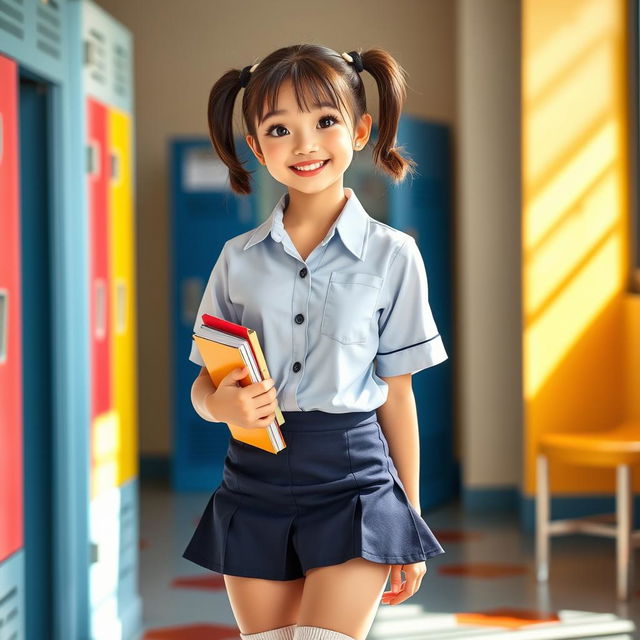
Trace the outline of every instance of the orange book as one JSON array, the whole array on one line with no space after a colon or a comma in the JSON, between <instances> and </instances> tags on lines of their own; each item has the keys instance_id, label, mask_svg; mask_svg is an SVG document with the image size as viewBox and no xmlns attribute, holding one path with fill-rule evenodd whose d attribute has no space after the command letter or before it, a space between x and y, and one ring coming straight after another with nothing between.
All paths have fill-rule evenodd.
<instances>
[{"instance_id":1,"label":"orange book","mask_svg":"<svg viewBox=\"0 0 640 640\"><path fill-rule=\"evenodd\" d=\"M217 388L224 377L232 370L246 366L250 373L238 382L242 387L271 377L256 332L248 327L244 327L204 313L203 318L205 322L192 337L196 344L212 381ZM227 423L232 436L238 440L272 453L277 453L287 446L279 426L285 422L280 408L276 405L274 421L267 426L260 428L249 428Z\"/></svg>"}]
</instances>

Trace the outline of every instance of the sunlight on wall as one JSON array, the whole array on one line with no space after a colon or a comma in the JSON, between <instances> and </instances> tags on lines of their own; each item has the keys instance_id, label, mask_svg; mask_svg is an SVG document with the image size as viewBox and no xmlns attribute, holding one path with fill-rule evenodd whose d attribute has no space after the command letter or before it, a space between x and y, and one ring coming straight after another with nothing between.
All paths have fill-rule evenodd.
<instances>
[{"instance_id":1,"label":"sunlight on wall","mask_svg":"<svg viewBox=\"0 0 640 640\"><path fill-rule=\"evenodd\" d=\"M524 0L522 19L522 170L523 216L522 223L523 269L523 390L525 405L525 494L534 494L534 449L537 438L542 432L597 429L611 426L624 412L624 299L628 264L627 141L628 132L625 89L626 67L626 8L623 0ZM611 472L566 467L552 473L552 490L590 493L611 489Z\"/></svg>"}]
</instances>

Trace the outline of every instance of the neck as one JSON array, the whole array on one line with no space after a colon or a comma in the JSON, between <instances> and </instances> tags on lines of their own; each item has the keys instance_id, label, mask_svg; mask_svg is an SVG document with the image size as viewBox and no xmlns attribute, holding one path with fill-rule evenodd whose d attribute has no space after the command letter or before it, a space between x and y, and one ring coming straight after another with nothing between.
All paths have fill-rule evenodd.
<instances>
[{"instance_id":1,"label":"neck","mask_svg":"<svg viewBox=\"0 0 640 640\"><path fill-rule=\"evenodd\" d=\"M321 192L309 194L290 188L288 192L289 201L283 213L283 223L286 229L296 227L310 227L314 228L329 227L337 218L347 202L342 180L338 180Z\"/></svg>"}]
</instances>

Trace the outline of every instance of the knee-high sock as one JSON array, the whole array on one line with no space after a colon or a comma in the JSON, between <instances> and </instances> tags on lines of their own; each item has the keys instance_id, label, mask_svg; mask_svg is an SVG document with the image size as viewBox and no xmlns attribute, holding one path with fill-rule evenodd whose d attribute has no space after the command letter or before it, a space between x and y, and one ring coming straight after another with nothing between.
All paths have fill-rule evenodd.
<instances>
[{"instance_id":1,"label":"knee-high sock","mask_svg":"<svg viewBox=\"0 0 640 640\"><path fill-rule=\"evenodd\" d=\"M246 634L240 633L241 640L293 640L296 627L296 624L252 634Z\"/></svg>"},{"instance_id":2,"label":"knee-high sock","mask_svg":"<svg viewBox=\"0 0 640 640\"><path fill-rule=\"evenodd\" d=\"M354 638L340 632L320 627L306 626L299 626L295 630L294 640L355 640Z\"/></svg>"}]
</instances>

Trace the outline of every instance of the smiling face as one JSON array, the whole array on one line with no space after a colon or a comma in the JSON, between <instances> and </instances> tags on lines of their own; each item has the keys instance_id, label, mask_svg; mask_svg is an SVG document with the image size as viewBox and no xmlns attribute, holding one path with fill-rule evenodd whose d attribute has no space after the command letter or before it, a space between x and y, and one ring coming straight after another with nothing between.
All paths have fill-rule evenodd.
<instances>
[{"instance_id":1,"label":"smiling face","mask_svg":"<svg viewBox=\"0 0 640 640\"><path fill-rule=\"evenodd\" d=\"M278 95L277 113L266 113L262 123L256 123L257 141L251 135L247 135L246 141L259 161L266 166L273 178L290 188L307 193L319 193L341 179L352 160L354 148L363 147L370 135L372 119L368 113L364 113L354 131L350 116L331 106L312 106L310 112L300 111L296 99L291 82L287 80L280 88ZM322 163L321 167L305 172L304 167L315 167L317 163ZM296 166L304 168L299 171Z\"/></svg>"}]
</instances>

